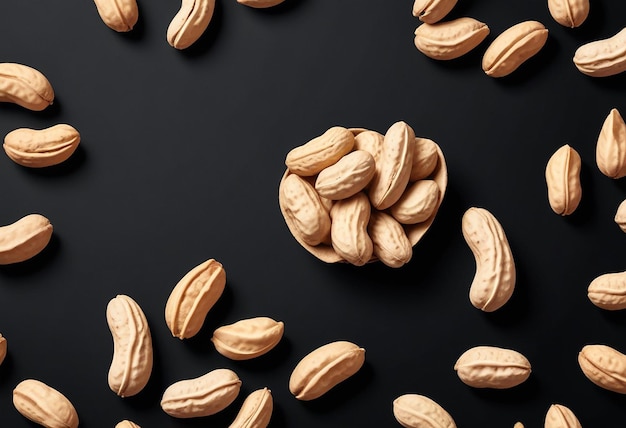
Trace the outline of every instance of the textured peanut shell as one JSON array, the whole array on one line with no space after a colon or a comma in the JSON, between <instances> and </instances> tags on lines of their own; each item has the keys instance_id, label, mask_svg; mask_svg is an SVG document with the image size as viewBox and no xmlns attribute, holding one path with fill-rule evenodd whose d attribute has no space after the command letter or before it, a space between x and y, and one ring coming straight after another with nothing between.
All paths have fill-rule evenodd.
<instances>
[{"instance_id":1,"label":"textured peanut shell","mask_svg":"<svg viewBox=\"0 0 626 428\"><path fill-rule=\"evenodd\" d=\"M482 61L482 67L485 73L490 76L495 78L507 76L519 68L525 62L540 51L546 43L548 36L548 31L543 24L537 21L525 21L514 25L503 32L494 39L485 52Z\"/></svg>"},{"instance_id":2,"label":"textured peanut shell","mask_svg":"<svg viewBox=\"0 0 626 428\"><path fill-rule=\"evenodd\" d=\"M398 221L403 224L414 224L422 222L430 218L437 206L440 193L436 182L433 180L423 179L410 184L397 202L389 208L389 213Z\"/></svg>"},{"instance_id":3,"label":"textured peanut shell","mask_svg":"<svg viewBox=\"0 0 626 428\"><path fill-rule=\"evenodd\" d=\"M368 152L363 150L355 150L344 156L334 164L321 171L317 176L315 183L315 189L320 196L333 200L346 199L361 191L367 186L374 175L376 169L374 157Z\"/></svg>"},{"instance_id":4,"label":"textured peanut shell","mask_svg":"<svg viewBox=\"0 0 626 428\"><path fill-rule=\"evenodd\" d=\"M501 225L494 215L484 208L471 207L465 212L462 219L462 232L466 242L473 254L476 262L476 271L470 287L469 297L473 306L486 312L492 312L502 307L511 297L515 288L516 276L516 270L514 261L506 235Z\"/></svg>"},{"instance_id":5,"label":"textured peanut shell","mask_svg":"<svg viewBox=\"0 0 626 428\"><path fill-rule=\"evenodd\" d=\"M152 371L153 363L153 353L151 333L146 317L137 302L127 295L118 295L109 301L106 311L106 318L113 340L114 345L113 356L108 374L108 383L111 390L121 397L133 396L141 392L148 382Z\"/></svg>"},{"instance_id":6,"label":"textured peanut shell","mask_svg":"<svg viewBox=\"0 0 626 428\"><path fill-rule=\"evenodd\" d=\"M509 349L490 346L476 346L466 351L459 357L454 366L458 376L462 382L469 386L476 388L507 389L518 385L527 380L531 373L531 366L527 358L519 352Z\"/></svg>"},{"instance_id":7,"label":"textured peanut shell","mask_svg":"<svg viewBox=\"0 0 626 428\"><path fill-rule=\"evenodd\" d=\"M591 344L583 347L578 356L578 363L583 373L590 381L598 386L607 390L622 394L626 394L626 355L607 345L595 344Z\"/></svg>"},{"instance_id":8,"label":"textured peanut shell","mask_svg":"<svg viewBox=\"0 0 626 428\"><path fill-rule=\"evenodd\" d=\"M173 47L180 50L188 48L198 40L208 27L213 15L215 6L215 0L182 0L181 7L168 26L166 38L169 44Z\"/></svg>"},{"instance_id":9,"label":"textured peanut shell","mask_svg":"<svg viewBox=\"0 0 626 428\"><path fill-rule=\"evenodd\" d=\"M182 339L193 337L199 332L209 311L221 296L225 288L226 280L226 274L222 264L214 259L209 259L195 267L185 274L173 288L166 303L165 312L166 323L173 336Z\"/></svg>"},{"instance_id":10,"label":"textured peanut shell","mask_svg":"<svg viewBox=\"0 0 626 428\"><path fill-rule=\"evenodd\" d=\"M382 152L382 148L384 139L383 135L376 131L368 130L363 130L363 131L355 133L354 138L354 143L353 150L361 150L366 151L371 154L375 161L377 162Z\"/></svg>"},{"instance_id":11,"label":"textured peanut shell","mask_svg":"<svg viewBox=\"0 0 626 428\"><path fill-rule=\"evenodd\" d=\"M448 412L439 404L430 398L423 395L415 394L405 394L393 400L393 414L399 424L406 428L456 428L456 423Z\"/></svg>"},{"instance_id":12,"label":"textured peanut shell","mask_svg":"<svg viewBox=\"0 0 626 428\"><path fill-rule=\"evenodd\" d=\"M38 130L27 128L22 128L16 129L8 133L5 137L3 147L8 157L18 164L26 167L39 168L60 164L66 160L74 153L80 142L80 133L73 127L67 124L58 124L47 128Z\"/></svg>"},{"instance_id":13,"label":"textured peanut shell","mask_svg":"<svg viewBox=\"0 0 626 428\"><path fill-rule=\"evenodd\" d=\"M325 168L336 163L340 159L353 150L354 144L354 134L347 129L339 126L335 126L328 129L321 135L300 146L294 148L287 153L285 163L288 169L293 173L302 176L312 176L317 174Z\"/></svg>"},{"instance_id":14,"label":"textured peanut shell","mask_svg":"<svg viewBox=\"0 0 626 428\"><path fill-rule=\"evenodd\" d=\"M457 2L457 0L414 0L412 11L412 15L419 18L423 22L431 24L438 22L442 19L453 9Z\"/></svg>"},{"instance_id":15,"label":"textured peanut shell","mask_svg":"<svg viewBox=\"0 0 626 428\"><path fill-rule=\"evenodd\" d=\"M515 423L513 428L524 428L524 426L521 422L517 422Z\"/></svg>"},{"instance_id":16,"label":"textured peanut shell","mask_svg":"<svg viewBox=\"0 0 626 428\"><path fill-rule=\"evenodd\" d=\"M138 20L138 14L139 16L137 1L135 0L94 0L101 19L108 27L118 32L127 32L133 29Z\"/></svg>"},{"instance_id":17,"label":"textured peanut shell","mask_svg":"<svg viewBox=\"0 0 626 428\"><path fill-rule=\"evenodd\" d=\"M12 63L0 63L0 102L5 102L14 103L33 111L41 111L53 103L54 97L54 91L49 81L41 72L34 68L22 64Z\"/></svg>"},{"instance_id":18,"label":"textured peanut shell","mask_svg":"<svg viewBox=\"0 0 626 428\"><path fill-rule=\"evenodd\" d=\"M212 342L219 353L233 360L246 360L258 357L267 353L275 347L279 343L283 336L284 330L284 323L268 317L253 317L255 318L244 319L231 324L220 327L215 330L211 339Z\"/></svg>"},{"instance_id":19,"label":"textured peanut shell","mask_svg":"<svg viewBox=\"0 0 626 428\"><path fill-rule=\"evenodd\" d=\"M249 7L256 8L267 8L276 6L284 2L286 0L237 0L238 3Z\"/></svg>"},{"instance_id":20,"label":"textured peanut shell","mask_svg":"<svg viewBox=\"0 0 626 428\"><path fill-rule=\"evenodd\" d=\"M0 227L0 265L4 265L18 263L30 259L41 252L48 244L51 238L53 231L53 226L47 218L39 214L29 214L11 224Z\"/></svg>"},{"instance_id":21,"label":"textured peanut shell","mask_svg":"<svg viewBox=\"0 0 626 428\"><path fill-rule=\"evenodd\" d=\"M582 428L582 427L578 419L572 411L566 406L558 404L552 404L548 410L545 417L544 428Z\"/></svg>"},{"instance_id":22,"label":"textured peanut shell","mask_svg":"<svg viewBox=\"0 0 626 428\"><path fill-rule=\"evenodd\" d=\"M264 428L268 426L273 412L273 398L271 392L268 388L263 388L252 392L245 399L235 419L229 426L229 428Z\"/></svg>"},{"instance_id":23,"label":"textured peanut shell","mask_svg":"<svg viewBox=\"0 0 626 428\"><path fill-rule=\"evenodd\" d=\"M579 26L587 19L590 8L590 0L547 0L549 11L554 20L565 27L574 28Z\"/></svg>"},{"instance_id":24,"label":"textured peanut shell","mask_svg":"<svg viewBox=\"0 0 626 428\"><path fill-rule=\"evenodd\" d=\"M346 341L335 341L319 347L303 357L293 370L289 380L289 390L298 400L309 401L320 397L342 382L357 373L365 362L365 350L353 343Z\"/></svg>"},{"instance_id":25,"label":"textured peanut shell","mask_svg":"<svg viewBox=\"0 0 626 428\"><path fill-rule=\"evenodd\" d=\"M221 368L215 369L200 377L178 381L171 385L165 390L161 400L161 407L164 412L175 418L193 418L213 415L223 410L231 404L238 396L242 383L236 373L229 369Z\"/></svg>"},{"instance_id":26,"label":"textured peanut shell","mask_svg":"<svg viewBox=\"0 0 626 428\"><path fill-rule=\"evenodd\" d=\"M6 357L7 353L7 341L5 337L3 337L0 333L0 366Z\"/></svg>"},{"instance_id":27,"label":"textured peanut shell","mask_svg":"<svg viewBox=\"0 0 626 428\"><path fill-rule=\"evenodd\" d=\"M546 166L545 175L548 193L548 198L550 206L555 213L564 216L572 214L577 208L582 198L582 189L580 179L581 164L582 164L580 156L576 150L566 144L558 149L550 158Z\"/></svg>"},{"instance_id":28,"label":"textured peanut shell","mask_svg":"<svg viewBox=\"0 0 626 428\"><path fill-rule=\"evenodd\" d=\"M343 200L336 201L332 208L330 213L331 221L331 241L333 249L347 262L356 266L361 266L367 263L372 258L373 252L373 244L371 239L368 234L367 229L371 213L371 207L367 195L362 191L351 197Z\"/></svg>"},{"instance_id":29,"label":"textured peanut shell","mask_svg":"<svg viewBox=\"0 0 626 428\"><path fill-rule=\"evenodd\" d=\"M29 420L47 428L77 428L79 424L79 419L76 410L67 397L55 389L40 381L33 379L27 379L20 382L13 391L13 404L17 411Z\"/></svg>"},{"instance_id":30,"label":"textured peanut shell","mask_svg":"<svg viewBox=\"0 0 626 428\"><path fill-rule=\"evenodd\" d=\"M597 140L596 149L596 162L600 171L609 178L618 179L626 176L626 123L617 109L613 108L606 117Z\"/></svg>"},{"instance_id":31,"label":"textured peanut shell","mask_svg":"<svg viewBox=\"0 0 626 428\"><path fill-rule=\"evenodd\" d=\"M574 54L573 61L578 70L584 74L594 77L606 77L615 75L626 71L626 28L622 28L618 33L611 37L590 42L579 47Z\"/></svg>"},{"instance_id":32,"label":"textured peanut shell","mask_svg":"<svg viewBox=\"0 0 626 428\"><path fill-rule=\"evenodd\" d=\"M416 136L410 177L409 181L412 182L430 177L437 166L438 162L438 152L436 143L430 139Z\"/></svg>"},{"instance_id":33,"label":"textured peanut shell","mask_svg":"<svg viewBox=\"0 0 626 428\"><path fill-rule=\"evenodd\" d=\"M389 214L381 211L372 211L367 231L373 244L373 253L381 262L390 267L394 268L398 268L406 264L411 260L413 252L412 246L401 224Z\"/></svg>"},{"instance_id":34,"label":"textured peanut shell","mask_svg":"<svg viewBox=\"0 0 626 428\"><path fill-rule=\"evenodd\" d=\"M619 205L616 211L616 213L614 219L615 223L619 226L622 231L626 233L626 199L619 204Z\"/></svg>"},{"instance_id":35,"label":"textured peanut shell","mask_svg":"<svg viewBox=\"0 0 626 428\"><path fill-rule=\"evenodd\" d=\"M115 428L141 428L139 425L131 421L127 420L124 420L116 424Z\"/></svg>"},{"instance_id":36,"label":"textured peanut shell","mask_svg":"<svg viewBox=\"0 0 626 428\"><path fill-rule=\"evenodd\" d=\"M588 299L596 306L606 310L619 310L626 309L626 272L619 272L615 273L609 273L601 275L592 280L588 287Z\"/></svg>"},{"instance_id":37,"label":"textured peanut shell","mask_svg":"<svg viewBox=\"0 0 626 428\"><path fill-rule=\"evenodd\" d=\"M462 17L449 21L444 21L433 24L424 23L418 26L414 33L414 44L419 51L430 58L437 60L450 60L458 58L468 53L475 48L486 39L490 32L489 27L484 23L469 17Z\"/></svg>"}]
</instances>

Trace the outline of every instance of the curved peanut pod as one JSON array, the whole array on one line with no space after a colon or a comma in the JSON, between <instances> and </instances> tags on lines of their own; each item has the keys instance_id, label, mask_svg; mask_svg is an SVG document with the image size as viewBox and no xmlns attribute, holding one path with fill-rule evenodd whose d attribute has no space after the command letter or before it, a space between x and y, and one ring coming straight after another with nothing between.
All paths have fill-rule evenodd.
<instances>
[{"instance_id":1,"label":"curved peanut pod","mask_svg":"<svg viewBox=\"0 0 626 428\"><path fill-rule=\"evenodd\" d=\"M6 357L7 353L7 341L5 337L3 337L0 333L0 366Z\"/></svg>"},{"instance_id":2,"label":"curved peanut pod","mask_svg":"<svg viewBox=\"0 0 626 428\"><path fill-rule=\"evenodd\" d=\"M115 428L141 428L140 426L133 422L128 420L124 420L116 424Z\"/></svg>"},{"instance_id":3,"label":"curved peanut pod","mask_svg":"<svg viewBox=\"0 0 626 428\"><path fill-rule=\"evenodd\" d=\"M314 350L301 359L292 372L289 382L289 390L298 400L307 401L318 398L340 383L357 373L364 363L365 359L365 350L353 343L346 341L335 341L322 346Z\"/></svg>"},{"instance_id":4,"label":"curved peanut pod","mask_svg":"<svg viewBox=\"0 0 626 428\"><path fill-rule=\"evenodd\" d=\"M433 140L416 136L410 177L409 181L413 182L430 177L437 167L439 159L437 145Z\"/></svg>"},{"instance_id":5,"label":"curved peanut pod","mask_svg":"<svg viewBox=\"0 0 626 428\"><path fill-rule=\"evenodd\" d=\"M580 180L581 162L580 156L576 150L566 144L557 150L550 158L546 166L545 175L548 193L548 198L550 206L555 213L563 216L572 214L577 208L582 198L582 189Z\"/></svg>"},{"instance_id":6,"label":"curved peanut pod","mask_svg":"<svg viewBox=\"0 0 626 428\"><path fill-rule=\"evenodd\" d=\"M520 384L527 380L531 373L531 365L527 358L519 352L508 349L490 346L476 346L464 352L458 359L454 366L458 376L462 382L469 386L476 388L483 388L504 389L511 388Z\"/></svg>"},{"instance_id":7,"label":"curved peanut pod","mask_svg":"<svg viewBox=\"0 0 626 428\"><path fill-rule=\"evenodd\" d=\"M211 339L212 342L219 353L233 360L248 360L265 354L274 348L279 343L283 336L284 330L284 323L281 321L276 321L268 317L256 317L238 321L232 324L220 327L215 330Z\"/></svg>"},{"instance_id":8,"label":"curved peanut pod","mask_svg":"<svg viewBox=\"0 0 626 428\"><path fill-rule=\"evenodd\" d=\"M626 272L618 272L616 273L609 273L601 275L592 280L588 287L588 298L594 305L607 310L617 310L626 309Z\"/></svg>"},{"instance_id":9,"label":"curved peanut pod","mask_svg":"<svg viewBox=\"0 0 626 428\"><path fill-rule=\"evenodd\" d=\"M423 222L430 218L437 206L440 194L437 183L433 180L419 180L409 185L399 200L389 208L389 213L398 221L403 224L414 224Z\"/></svg>"},{"instance_id":10,"label":"curved peanut pod","mask_svg":"<svg viewBox=\"0 0 626 428\"><path fill-rule=\"evenodd\" d=\"M354 135L354 144L353 151L362 150L367 152L371 154L375 161L375 164L379 160L382 150L383 143L384 139L383 135L376 131L368 130L364 130L355 134Z\"/></svg>"},{"instance_id":11,"label":"curved peanut pod","mask_svg":"<svg viewBox=\"0 0 626 428\"><path fill-rule=\"evenodd\" d=\"M3 147L8 157L18 164L26 167L39 168L60 164L66 160L74 153L80 142L80 133L73 127L66 124L59 124L48 128L37 130L26 128L19 128L8 133L5 137Z\"/></svg>"},{"instance_id":12,"label":"curved peanut pod","mask_svg":"<svg viewBox=\"0 0 626 428\"><path fill-rule=\"evenodd\" d=\"M423 22L433 24L441 20L453 9L457 2L457 0L414 0L412 11L412 15L419 18Z\"/></svg>"},{"instance_id":13,"label":"curved peanut pod","mask_svg":"<svg viewBox=\"0 0 626 428\"><path fill-rule=\"evenodd\" d=\"M626 233L626 199L619 204L619 205L616 211L616 213L614 219L615 223L619 226L622 231Z\"/></svg>"},{"instance_id":14,"label":"curved peanut pod","mask_svg":"<svg viewBox=\"0 0 626 428\"><path fill-rule=\"evenodd\" d=\"M256 8L267 8L276 6L284 2L286 0L237 0L238 3L249 7Z\"/></svg>"},{"instance_id":15,"label":"curved peanut pod","mask_svg":"<svg viewBox=\"0 0 626 428\"><path fill-rule=\"evenodd\" d=\"M0 102L7 102L14 103L33 111L41 111L53 103L54 97L54 91L48 79L39 71L31 67L25 65L14 63L0 63Z\"/></svg>"},{"instance_id":16,"label":"curved peanut pod","mask_svg":"<svg viewBox=\"0 0 626 428\"><path fill-rule=\"evenodd\" d=\"M368 185L376 170L374 157L369 152L362 150L356 150L344 156L333 165L327 167L318 174L315 183L315 189L320 196L332 200L336 200L348 198L361 191Z\"/></svg>"},{"instance_id":17,"label":"curved peanut pod","mask_svg":"<svg viewBox=\"0 0 626 428\"><path fill-rule=\"evenodd\" d=\"M594 77L606 77L618 74L626 71L626 28L624 28L613 36L605 39L590 42L579 47L574 54L573 61L578 70L584 74Z\"/></svg>"},{"instance_id":18,"label":"curved peanut pod","mask_svg":"<svg viewBox=\"0 0 626 428\"><path fill-rule=\"evenodd\" d=\"M165 317L166 323L173 336L183 339L195 336L200 330L209 311L221 296L225 288L226 280L226 274L222 264L214 259L210 259L191 269L176 285L167 300L165 310Z\"/></svg>"},{"instance_id":19,"label":"curved peanut pod","mask_svg":"<svg viewBox=\"0 0 626 428\"><path fill-rule=\"evenodd\" d=\"M503 306L510 298L515 288L516 276L516 269L508 241L502 226L494 216L487 209L473 207L468 209L462 217L462 233L475 258L476 264L476 272L470 288L469 298L473 306L486 312L492 312Z\"/></svg>"},{"instance_id":20,"label":"curved peanut pod","mask_svg":"<svg viewBox=\"0 0 626 428\"><path fill-rule=\"evenodd\" d=\"M415 394L405 394L393 400L393 413L397 421L405 428L456 428L456 424L452 417L443 407L433 400L423 395Z\"/></svg>"},{"instance_id":21,"label":"curved peanut pod","mask_svg":"<svg viewBox=\"0 0 626 428\"><path fill-rule=\"evenodd\" d=\"M417 49L425 55L433 59L440 60L450 60L458 58L466 54L475 48L486 39L490 32L489 27L485 24L473 18L467 17L463 17L454 20L432 24L422 24L418 26L414 33L414 43Z\"/></svg>"},{"instance_id":22,"label":"curved peanut pod","mask_svg":"<svg viewBox=\"0 0 626 428\"><path fill-rule=\"evenodd\" d=\"M398 268L406 264L411 260L413 252L412 245L405 231L400 223L390 215L384 212L374 210L371 214L367 230L373 244L373 255L386 265L393 268Z\"/></svg>"},{"instance_id":23,"label":"curved peanut pod","mask_svg":"<svg viewBox=\"0 0 626 428\"><path fill-rule=\"evenodd\" d=\"M136 0L94 0L99 15L103 22L110 28L118 32L127 32L133 29L138 20L138 6Z\"/></svg>"},{"instance_id":24,"label":"curved peanut pod","mask_svg":"<svg viewBox=\"0 0 626 428\"><path fill-rule=\"evenodd\" d=\"M626 176L626 123L617 109L613 108L608 115L603 123L596 145L596 163L601 172L609 178L618 179Z\"/></svg>"},{"instance_id":25,"label":"curved peanut pod","mask_svg":"<svg viewBox=\"0 0 626 428\"><path fill-rule=\"evenodd\" d=\"M524 21L509 28L496 37L487 49L484 54L482 62L482 67L485 73L494 78L507 76L516 70L525 62L540 51L547 41L548 35L548 31L542 23L535 21Z\"/></svg>"},{"instance_id":26,"label":"curved peanut pod","mask_svg":"<svg viewBox=\"0 0 626 428\"><path fill-rule=\"evenodd\" d=\"M579 353L578 358L579 365L583 373L591 382L604 389L622 394L626 394L626 355L607 345L594 344L590 345L585 345Z\"/></svg>"},{"instance_id":27,"label":"curved peanut pod","mask_svg":"<svg viewBox=\"0 0 626 428\"><path fill-rule=\"evenodd\" d=\"M255 391L248 395L244 401L234 421L229 426L229 428L264 428L268 426L270 421L273 410L273 400L271 392L268 388L263 388Z\"/></svg>"},{"instance_id":28,"label":"curved peanut pod","mask_svg":"<svg viewBox=\"0 0 626 428\"><path fill-rule=\"evenodd\" d=\"M108 383L111 390L121 397L128 397L138 394L148 383L153 368L153 354L151 334L146 317L136 301L125 295L118 295L109 301L106 312L107 322L112 335L114 346L113 356L108 375Z\"/></svg>"},{"instance_id":29,"label":"curved peanut pod","mask_svg":"<svg viewBox=\"0 0 626 428\"><path fill-rule=\"evenodd\" d=\"M328 129L321 135L310 140L306 143L300 146L294 148L287 153L285 163L288 169L293 173L302 176L312 176L317 174L325 168L334 164L344 156L351 152L354 146L354 134L344 127L336 126Z\"/></svg>"},{"instance_id":30,"label":"curved peanut pod","mask_svg":"<svg viewBox=\"0 0 626 428\"><path fill-rule=\"evenodd\" d=\"M582 427L578 419L572 411L565 406L558 404L552 404L545 415L544 428L582 428Z\"/></svg>"},{"instance_id":31,"label":"curved peanut pod","mask_svg":"<svg viewBox=\"0 0 626 428\"><path fill-rule=\"evenodd\" d=\"M204 375L196 378L179 381L169 386L164 392L161 402L161 407L165 413L176 418L191 418L209 416L222 411L232 403L238 396L242 383L236 373L229 369L215 369Z\"/></svg>"},{"instance_id":32,"label":"curved peanut pod","mask_svg":"<svg viewBox=\"0 0 626 428\"><path fill-rule=\"evenodd\" d=\"M215 0L182 0L181 7L170 23L167 30L167 41L173 47L180 50L187 48L197 41L207 28L213 16L215 5Z\"/></svg>"},{"instance_id":33,"label":"curved peanut pod","mask_svg":"<svg viewBox=\"0 0 626 428\"><path fill-rule=\"evenodd\" d=\"M348 198L340 200L335 202L331 209L330 215L331 219L331 240L333 249L346 261L356 266L361 266L369 262L373 254L373 244L367 230L368 224L370 219L371 209L368 198L362 191Z\"/></svg>"},{"instance_id":34,"label":"curved peanut pod","mask_svg":"<svg viewBox=\"0 0 626 428\"><path fill-rule=\"evenodd\" d=\"M79 419L76 411L74 407L67 397L55 389L40 381L33 379L26 379L19 383L13 391L13 403L17 411L26 418L42 426L49 428L77 428L79 424Z\"/></svg>"},{"instance_id":35,"label":"curved peanut pod","mask_svg":"<svg viewBox=\"0 0 626 428\"><path fill-rule=\"evenodd\" d=\"M21 262L29 259L40 253L48 244L51 238L53 231L53 226L47 218L39 214L29 214L9 225L0 227L0 265L6 265Z\"/></svg>"},{"instance_id":36,"label":"curved peanut pod","mask_svg":"<svg viewBox=\"0 0 626 428\"><path fill-rule=\"evenodd\" d=\"M548 0L548 5L549 11L554 20L565 27L574 28L580 26L585 21L588 16L590 8L590 0Z\"/></svg>"}]
</instances>

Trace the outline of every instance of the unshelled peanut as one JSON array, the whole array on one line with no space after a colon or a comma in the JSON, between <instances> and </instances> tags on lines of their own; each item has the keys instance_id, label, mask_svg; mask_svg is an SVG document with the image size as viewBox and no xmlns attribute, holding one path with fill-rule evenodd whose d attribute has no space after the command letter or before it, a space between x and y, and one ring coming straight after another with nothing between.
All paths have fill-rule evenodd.
<instances>
[{"instance_id":1,"label":"unshelled peanut","mask_svg":"<svg viewBox=\"0 0 626 428\"><path fill-rule=\"evenodd\" d=\"M582 164L580 156L577 151L567 144L561 147L551 156L546 165L545 176L548 193L548 198L550 206L555 213L564 216L572 214L577 208L582 198L582 188L580 178L581 164Z\"/></svg>"},{"instance_id":2,"label":"unshelled peanut","mask_svg":"<svg viewBox=\"0 0 626 428\"><path fill-rule=\"evenodd\" d=\"M456 423L448 412L439 404L430 398L419 394L405 394L393 400L393 414L397 421L405 428L456 428Z\"/></svg>"},{"instance_id":3,"label":"unshelled peanut","mask_svg":"<svg viewBox=\"0 0 626 428\"><path fill-rule=\"evenodd\" d=\"M278 345L284 334L284 323L281 321L276 321L269 317L255 317L238 321L232 324L220 327L215 330L211 339L212 342L219 353L233 360L246 360L258 357L267 353Z\"/></svg>"},{"instance_id":4,"label":"unshelled peanut","mask_svg":"<svg viewBox=\"0 0 626 428\"><path fill-rule=\"evenodd\" d=\"M525 356L514 350L491 346L476 346L464 352L458 359L454 366L458 376L462 382L471 387L478 388L508 389L518 385L526 381L529 377L531 373L531 364Z\"/></svg>"},{"instance_id":5,"label":"unshelled peanut","mask_svg":"<svg viewBox=\"0 0 626 428\"><path fill-rule=\"evenodd\" d=\"M23 416L33 422L47 428L77 428L79 424L79 419L76 409L67 397L57 390L46 384L38 380L32 379L27 379L20 382L13 390L13 404L17 411Z\"/></svg>"},{"instance_id":6,"label":"unshelled peanut","mask_svg":"<svg viewBox=\"0 0 626 428\"><path fill-rule=\"evenodd\" d=\"M469 17L463 17L448 21L443 21L432 24L424 23L417 27L414 33L414 44L419 51L430 58L437 60L450 60L458 58L468 53L482 43L490 33L489 27L484 23Z\"/></svg>"},{"instance_id":7,"label":"unshelled peanut","mask_svg":"<svg viewBox=\"0 0 626 428\"><path fill-rule=\"evenodd\" d=\"M46 76L36 69L22 64L14 63L0 63L0 102L7 102L14 103L30 110L37 111L43 110L52 104L55 96L54 91L49 81Z\"/></svg>"},{"instance_id":8,"label":"unshelled peanut","mask_svg":"<svg viewBox=\"0 0 626 428\"><path fill-rule=\"evenodd\" d=\"M75 128L70 125L64 124L59 124L43 129L18 128L8 133L5 137L3 147L8 157L18 164L23 166L35 168L41 168L56 165L61 163L68 159L76 150L80 142L80 134Z\"/></svg>"},{"instance_id":9,"label":"unshelled peanut","mask_svg":"<svg viewBox=\"0 0 626 428\"><path fill-rule=\"evenodd\" d=\"M180 50L188 48L198 40L206 30L213 16L215 7L215 0L182 0L180 9L175 15L168 26L166 38L169 44L173 47Z\"/></svg>"},{"instance_id":10,"label":"unshelled peanut","mask_svg":"<svg viewBox=\"0 0 626 428\"><path fill-rule=\"evenodd\" d=\"M39 214L29 214L11 224L0 227L0 265L4 265L18 263L32 258L41 252L47 246L51 239L53 231L53 226L47 218Z\"/></svg>"},{"instance_id":11,"label":"unshelled peanut","mask_svg":"<svg viewBox=\"0 0 626 428\"><path fill-rule=\"evenodd\" d=\"M618 33L611 37L590 42L579 47L574 54L573 61L578 70L584 74L593 77L606 77L616 75L626 71L626 28L622 28Z\"/></svg>"}]
</instances>

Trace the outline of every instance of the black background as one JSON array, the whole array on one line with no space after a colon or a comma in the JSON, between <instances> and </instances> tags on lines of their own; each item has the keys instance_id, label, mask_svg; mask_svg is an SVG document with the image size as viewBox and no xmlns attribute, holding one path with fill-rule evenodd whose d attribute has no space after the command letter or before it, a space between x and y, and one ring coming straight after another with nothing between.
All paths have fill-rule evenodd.
<instances>
[{"instance_id":1,"label":"black background","mask_svg":"<svg viewBox=\"0 0 626 428\"><path fill-rule=\"evenodd\" d=\"M28 262L0 268L0 332L8 339L9 353L0 370L0 426L32 426L12 406L11 391L22 378L38 378L65 394L76 407L83 427L111 427L126 417L144 427L229 426L246 394L267 385L276 400L271 427L397 426L390 403L399 395L411 392L428 396L443 406L461 427L512 427L516 421L539 428L551 403L570 406L585 427L612 427L624 425L626 398L589 383L577 365L577 353L587 343L604 343L626 352L626 314L599 310L586 297L587 284L600 274L625 270L626 237L612 220L618 205L626 196L625 181L605 178L595 165L595 142L610 108L625 109L626 75L597 79L580 74L571 62L576 47L589 41L612 36L625 26L626 3L618 0L593 0L588 20L578 29L563 28L550 17L545 1L460 0L448 19L469 15L490 25L489 39L469 54L446 64L428 59L413 46L413 32L419 23L408 0L290 0L271 10L254 10L227 0L218 0L210 28L194 46L180 52L166 44L166 29L181 4L176 1L139 1L140 21L130 33L118 34L104 25L92 1L5 0L0 3L0 61L25 63L45 73L57 92L54 105L40 113L9 104L0 104L0 134L22 127L41 128L68 122L82 133L80 148L65 164L44 170L27 169L0 155L0 224L8 224L33 211L47 216L55 227L53 240L44 252ZM449 186L438 216L406 267L327 265L312 256L291 237L278 208L277 190L287 152L335 125L370 128L382 132L399 119L411 124L417 135L432 138L441 146L449 167ZM508 236L517 266L517 290L504 308L488 315L472 307L467 296L476 263L461 234L461 214L471 206L486 207L500 220ZM151 326L156 364L148 386L138 396L122 399L108 389L107 376L113 346L105 318L106 303L117 294L128 294L142 306ZM210 257L222 262L227 274L227 288L196 337L183 341L173 338L164 321L164 306L171 289L187 271ZM343 338L366 348L366 364L359 373L316 401L298 402L286 388L291 370L302 357L320 345ZM219 414L194 420L175 420L158 406L163 389L175 381L199 376L217 367L233 368L244 382L238 401ZM468 348L482 344L513 348L528 356L534 370L526 383L509 390L475 390L461 383L452 367L458 356ZM545 48L509 77L497 80L484 75L480 61L487 44L509 26L528 19L540 20L551 32ZM285 322L285 336L276 350L255 360L234 363L218 354L208 339L216 327L260 314ZM550 154L567 142L581 154L583 198L578 210L566 219L552 213L547 200L544 169Z\"/></svg>"}]
</instances>

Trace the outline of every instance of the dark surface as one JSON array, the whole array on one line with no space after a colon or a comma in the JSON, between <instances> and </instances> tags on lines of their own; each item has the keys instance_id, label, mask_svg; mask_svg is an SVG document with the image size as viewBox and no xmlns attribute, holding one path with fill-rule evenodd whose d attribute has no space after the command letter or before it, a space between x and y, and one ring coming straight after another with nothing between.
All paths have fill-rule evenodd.
<instances>
[{"instance_id":1,"label":"dark surface","mask_svg":"<svg viewBox=\"0 0 626 428\"><path fill-rule=\"evenodd\" d=\"M0 61L25 63L45 73L58 95L52 108L35 113L10 104L0 104L0 135L19 127L41 128L64 122L74 125L83 135L79 150L63 165L45 170L29 170L0 155L0 224L8 224L33 211L46 215L55 226L54 239L43 253L28 262L0 268L0 331L9 341L9 355L0 369L0 426L32 426L12 407L11 390L23 378L37 378L63 392L76 406L83 428L111 427L126 417L145 427L228 426L247 393L267 385L276 400L271 427L398 426L390 409L393 398L411 392L427 395L447 409L459 427L512 427L515 421L539 428L551 403L569 406L587 428L623 426L626 397L596 387L584 377L577 364L577 352L587 343L604 343L626 352L626 313L610 313L594 307L585 296L589 281L603 273L625 270L626 237L612 220L617 206L626 196L626 184L603 176L595 165L595 144L602 122L612 107L625 109L626 75L596 80L580 74L572 63L573 52L582 43L613 35L625 25L626 2L595 0L588 20L578 29L563 28L550 18L545 1L461 0L449 17L472 16L490 25L492 35L472 53L448 63L431 61L413 47L413 31L420 22L411 15L412 1L289 0L273 10L252 10L233 1L218 0L214 19L200 41L185 51L177 51L164 40L167 26L181 4L176 1L139 1L140 21L132 32L121 35L104 26L92 1L4 0L0 5ZM394 270L378 264L359 267L323 264L301 248L289 233L278 208L277 190L287 152L335 125L385 130L397 120L406 120L418 134L437 140L447 158L450 182L440 213L406 267ZM490 315L473 308L467 297L476 264L461 234L461 215L470 206L486 207L500 220L509 238L518 271L516 292L506 306ZM140 303L149 321L154 341L155 367L147 388L134 398L120 399L106 385L113 344L105 319L106 303L117 294L128 294ZM199 336L182 342L172 337L164 321L164 306L171 289L187 271L210 257L222 261L227 273L227 290L210 313ZM286 388L292 368L303 356L320 345L339 339L351 340L367 349L363 370L320 399L305 403L297 401ZM217 367L233 368L244 382L237 402L217 415L195 420L174 420L160 410L162 390L175 381L199 376ZM530 379L519 387L501 391L471 389L458 380L452 365L464 350L482 344L513 348L525 354L534 366ZM481 56L488 43L509 26L529 18L541 21L551 30L545 49L510 76L496 81L481 71ZM217 353L208 340L216 327L260 314L286 322L285 337L277 349L255 361L231 362ZM543 169L551 153L567 142L583 157L583 199L577 211L566 219L555 215L548 205Z\"/></svg>"}]
</instances>

